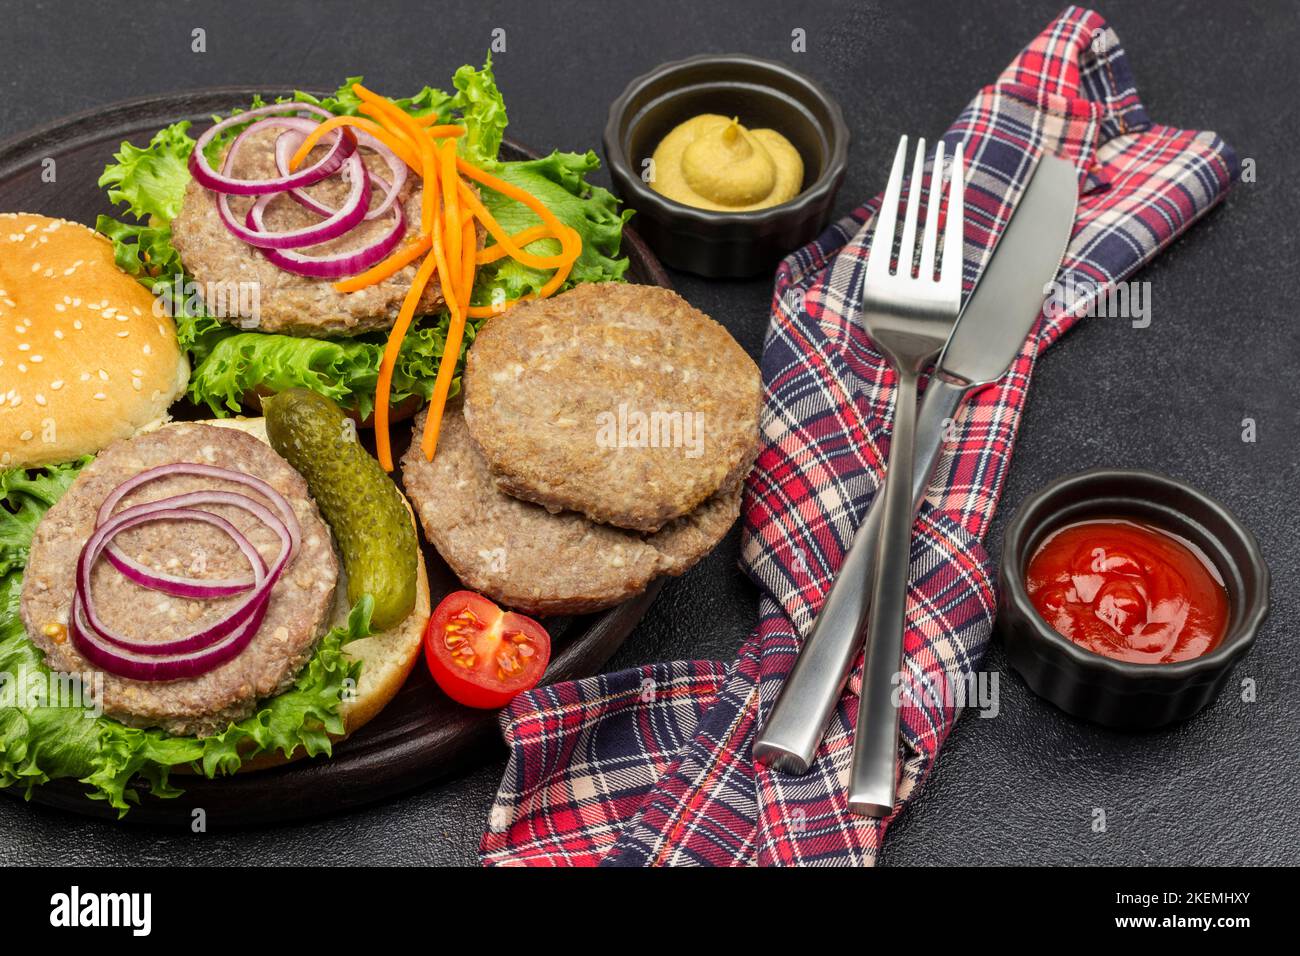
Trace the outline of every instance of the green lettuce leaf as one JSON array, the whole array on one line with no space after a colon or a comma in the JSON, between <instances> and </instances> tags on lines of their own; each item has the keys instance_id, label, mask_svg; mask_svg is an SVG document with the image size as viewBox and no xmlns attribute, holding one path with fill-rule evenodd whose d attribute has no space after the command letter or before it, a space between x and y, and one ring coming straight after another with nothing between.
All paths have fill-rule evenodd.
<instances>
[{"instance_id":1,"label":"green lettuce leaf","mask_svg":"<svg viewBox=\"0 0 1300 956\"><path fill-rule=\"evenodd\" d=\"M489 61L480 69L463 65L453 76L454 94L428 87L395 103L415 116L437 115L439 122L457 121L467 128L457 147L467 160L539 197L561 220L583 236L583 252L563 288L582 282L621 281L629 263L620 254L622 227L632 213L619 211L615 196L585 179L600 164L595 154L556 152L535 161L501 162L498 154L509 119ZM221 417L239 411L242 397L260 385L278 391L295 386L314 389L364 416L370 415L385 336L372 334L353 338L312 339L243 330L205 315L196 304L173 295L179 340L190 356L193 370L187 397ZM189 177L186 164L194 145L187 122L160 131L145 149L124 144L100 180L113 202L123 204L129 216L123 220L101 215L96 227L113 242L118 265L157 291L185 279L180 258L171 245L170 221L179 209ZM391 398L396 404L414 395L428 400L445 345L448 317L445 311L419 319L405 337L394 373ZM505 258L480 269L472 295L474 305L491 305L538 291L551 275ZM482 192L486 207L512 233L538 221L527 207L485 188ZM298 91L292 100L312 103L338 114L355 115L361 103L352 88L362 78L353 76L326 98ZM539 255L559 252L556 240L539 240L528 247ZM459 361L482 320L470 320ZM225 141L215 142L207 154L217 157Z\"/></svg>"},{"instance_id":2,"label":"green lettuce leaf","mask_svg":"<svg viewBox=\"0 0 1300 956\"><path fill-rule=\"evenodd\" d=\"M0 688L0 787L18 786L29 796L33 787L57 778L75 778L86 785L91 799L104 800L123 814L140 799L139 782L144 781L155 797L175 797L182 792L170 779L173 769L187 766L210 777L231 773L258 754L276 751L289 755L300 748L312 756L331 753L330 737L344 730L339 706L346 690L354 686L361 666L343 656L346 644L368 635L372 601L368 594L353 607L345 624L326 633L292 688L262 704L255 714L229 726L225 732L209 738L173 737L160 731L131 728L64 699L51 699L53 688L43 656L26 635L19 612L22 572L37 522L68 487L88 458L65 466L29 471L17 469L0 472L0 653L0 674L9 686Z\"/></svg>"}]
</instances>

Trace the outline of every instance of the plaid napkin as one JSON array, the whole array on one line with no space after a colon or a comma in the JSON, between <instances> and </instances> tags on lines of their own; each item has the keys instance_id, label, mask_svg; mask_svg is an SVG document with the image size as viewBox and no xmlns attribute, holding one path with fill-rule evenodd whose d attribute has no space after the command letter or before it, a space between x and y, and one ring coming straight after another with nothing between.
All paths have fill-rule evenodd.
<instances>
[{"instance_id":1,"label":"plaid napkin","mask_svg":"<svg viewBox=\"0 0 1300 956\"><path fill-rule=\"evenodd\" d=\"M849 814L845 796L861 671L858 663L812 771L799 778L754 765L750 744L829 588L881 478L887 457L893 376L859 324L859 299L876 199L866 204L780 264L762 364L767 399L761 425L765 447L745 490L743 565L761 589L760 622L734 662L676 661L537 689L516 699L501 718L511 757L480 848L486 865L872 864L888 823ZM944 452L914 531L908 601L902 729L907 747L898 797L905 803L923 783L959 711L959 687L977 668L988 642L995 606L990 560L980 544L996 507L1035 360L1109 286L1131 275L1222 198L1237 173L1236 155L1216 135L1152 124L1137 96L1126 56L1102 17L1071 6L1034 39L993 84L982 89L947 132L946 147L964 140L970 173L966 201L964 285L968 293L1007 221L1037 155L1053 152L1073 160L1080 175L1081 202L1059 284L1073 291L1062 308L1046 308L1008 375L970 399Z\"/></svg>"}]
</instances>

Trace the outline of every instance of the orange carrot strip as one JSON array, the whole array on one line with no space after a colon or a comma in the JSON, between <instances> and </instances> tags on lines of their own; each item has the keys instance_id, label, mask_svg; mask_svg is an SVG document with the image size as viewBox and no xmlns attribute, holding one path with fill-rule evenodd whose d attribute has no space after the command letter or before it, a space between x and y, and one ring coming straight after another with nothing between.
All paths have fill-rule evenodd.
<instances>
[{"instance_id":1,"label":"orange carrot strip","mask_svg":"<svg viewBox=\"0 0 1300 956\"><path fill-rule=\"evenodd\" d=\"M527 206L552 230L553 235L559 236L562 230L567 228L541 201L531 194L482 170L463 160L458 159L457 166L461 174Z\"/></svg>"},{"instance_id":2,"label":"orange carrot strip","mask_svg":"<svg viewBox=\"0 0 1300 956\"><path fill-rule=\"evenodd\" d=\"M416 122L423 126L427 135L433 138L457 138L468 132L464 126L452 124L430 125L423 122L424 117L415 117Z\"/></svg>"},{"instance_id":3,"label":"orange carrot strip","mask_svg":"<svg viewBox=\"0 0 1300 956\"><path fill-rule=\"evenodd\" d=\"M387 473L393 471L393 463L389 431L389 406L392 378L402 342L411 323L423 292L437 266L436 257L431 253L421 265L412 284L405 297L397 319L386 343L376 387L374 418L374 429L378 462Z\"/></svg>"},{"instance_id":4,"label":"orange carrot strip","mask_svg":"<svg viewBox=\"0 0 1300 956\"><path fill-rule=\"evenodd\" d=\"M309 133L290 160L290 169L296 169L324 135L335 129L342 127L354 127L372 135L390 149L409 166L418 170L419 162L414 152L407 143L399 139L378 124L362 117L348 116L339 116L323 122Z\"/></svg>"},{"instance_id":5,"label":"orange carrot strip","mask_svg":"<svg viewBox=\"0 0 1300 956\"><path fill-rule=\"evenodd\" d=\"M581 251L581 240L577 233L567 227L563 227L566 235L560 240L565 251L565 262L536 294L483 306L469 306L466 311L469 318L490 318L523 301L546 298L553 294L568 277Z\"/></svg>"},{"instance_id":6,"label":"orange carrot strip","mask_svg":"<svg viewBox=\"0 0 1300 956\"><path fill-rule=\"evenodd\" d=\"M538 224L525 229L508 237L513 245L521 249L525 246L539 239L550 237L551 233L546 226ZM478 251L476 259L477 263L481 265L496 261L510 254L505 245L498 243Z\"/></svg>"},{"instance_id":7,"label":"orange carrot strip","mask_svg":"<svg viewBox=\"0 0 1300 956\"><path fill-rule=\"evenodd\" d=\"M447 261L441 236L443 224L440 208L433 234L433 254L437 259L440 273L443 277L443 294L450 312L449 326L443 352L430 401L421 446L427 460L432 460L435 453L441 420L458 358L464 329L465 317L448 276Z\"/></svg>"},{"instance_id":8,"label":"orange carrot strip","mask_svg":"<svg viewBox=\"0 0 1300 956\"><path fill-rule=\"evenodd\" d=\"M440 174L443 187L444 221L447 232L447 260L458 268L462 260L461 235L462 231L459 201L459 191L456 185L459 181L456 169L456 148L454 143L448 142L441 148L441 161ZM462 295L460 300L464 301L467 297Z\"/></svg>"},{"instance_id":9,"label":"orange carrot strip","mask_svg":"<svg viewBox=\"0 0 1300 956\"><path fill-rule=\"evenodd\" d=\"M531 267L541 269L550 269L562 266L567 259L563 252L558 256L540 256L526 251L508 235L468 186L461 181L458 191L461 200L471 209L478 220L483 223L488 232L511 258ZM546 235L555 236L553 229L543 223Z\"/></svg>"},{"instance_id":10,"label":"orange carrot strip","mask_svg":"<svg viewBox=\"0 0 1300 956\"><path fill-rule=\"evenodd\" d=\"M460 301L467 307L472 294L476 271L477 233L472 216L467 214L462 217L461 226L462 265Z\"/></svg>"},{"instance_id":11,"label":"orange carrot strip","mask_svg":"<svg viewBox=\"0 0 1300 956\"><path fill-rule=\"evenodd\" d=\"M432 234L435 227L435 211L439 200L440 184L435 145L425 137L419 144L421 159L421 173L423 181L423 187L421 207L421 227L423 233Z\"/></svg>"},{"instance_id":12,"label":"orange carrot strip","mask_svg":"<svg viewBox=\"0 0 1300 956\"><path fill-rule=\"evenodd\" d=\"M406 266L431 248L431 238L426 233L365 272L346 278L332 285L335 290L342 293L354 292L387 279Z\"/></svg>"}]
</instances>

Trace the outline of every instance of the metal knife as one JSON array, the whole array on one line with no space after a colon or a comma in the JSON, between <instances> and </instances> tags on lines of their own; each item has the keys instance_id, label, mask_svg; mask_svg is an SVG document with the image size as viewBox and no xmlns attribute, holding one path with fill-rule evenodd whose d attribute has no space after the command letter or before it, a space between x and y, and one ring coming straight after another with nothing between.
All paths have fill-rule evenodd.
<instances>
[{"instance_id":1,"label":"metal knife","mask_svg":"<svg viewBox=\"0 0 1300 956\"><path fill-rule=\"evenodd\" d=\"M935 367L923 398L917 424L913 494L914 508L919 508L941 455L944 435L968 392L1002 378L1015 359L1040 312L1048 284L1055 278L1071 235L1077 198L1077 173L1072 163L1053 156L1041 158L990 260L976 284ZM880 495L876 495L798 658L754 744L754 759L785 772L801 774L809 770L863 639L882 514Z\"/></svg>"}]
</instances>

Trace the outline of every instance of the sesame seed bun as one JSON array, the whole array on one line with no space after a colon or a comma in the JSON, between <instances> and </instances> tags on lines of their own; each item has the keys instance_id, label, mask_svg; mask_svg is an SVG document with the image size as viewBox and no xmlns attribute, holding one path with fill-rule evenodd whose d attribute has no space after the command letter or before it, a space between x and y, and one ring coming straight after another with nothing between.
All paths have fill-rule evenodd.
<instances>
[{"instance_id":1,"label":"sesame seed bun","mask_svg":"<svg viewBox=\"0 0 1300 956\"><path fill-rule=\"evenodd\" d=\"M30 467L70 461L167 420L167 408L182 394L189 376L189 365L177 342L174 321L155 307L155 296L116 266L111 242L83 225L28 213L0 213L0 467Z\"/></svg>"}]
</instances>

